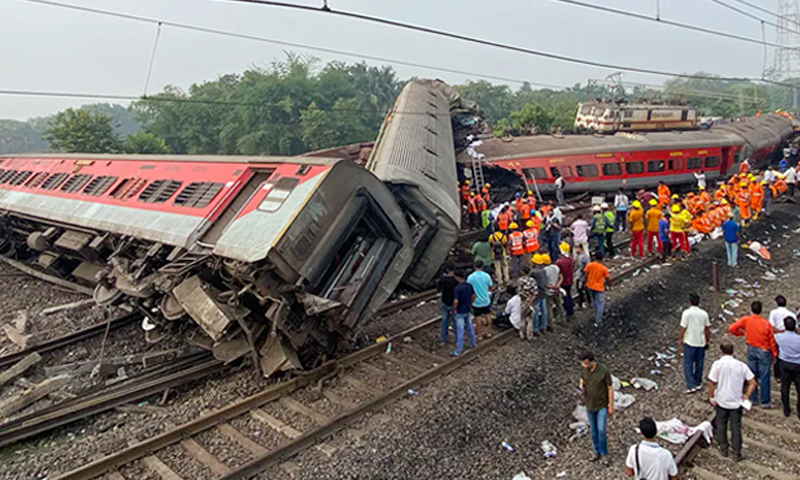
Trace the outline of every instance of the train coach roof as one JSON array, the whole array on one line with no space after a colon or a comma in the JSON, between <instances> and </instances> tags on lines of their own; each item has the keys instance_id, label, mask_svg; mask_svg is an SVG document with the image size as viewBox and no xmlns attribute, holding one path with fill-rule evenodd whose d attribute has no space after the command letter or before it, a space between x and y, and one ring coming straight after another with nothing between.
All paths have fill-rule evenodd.
<instances>
[{"instance_id":1,"label":"train coach roof","mask_svg":"<svg viewBox=\"0 0 800 480\"><path fill-rule=\"evenodd\" d=\"M224 163L265 164L289 164L332 165L343 160L339 158L300 156L285 157L273 156L236 156L214 155L130 155L108 154L87 154L71 153L67 154L51 153L28 153L26 154L12 154L0 155L0 160L12 158L87 160L142 161L185 162Z\"/></svg>"},{"instance_id":2,"label":"train coach roof","mask_svg":"<svg viewBox=\"0 0 800 480\"><path fill-rule=\"evenodd\" d=\"M474 149L478 152L484 154L487 160L507 159L534 156L590 154L613 152L707 147L737 145L743 142L736 137L728 134L720 134L708 131L674 131L676 132L626 133L618 133L614 135L570 135L560 136L540 135L523 137L495 138L484 140L482 145Z\"/></svg>"}]
</instances>

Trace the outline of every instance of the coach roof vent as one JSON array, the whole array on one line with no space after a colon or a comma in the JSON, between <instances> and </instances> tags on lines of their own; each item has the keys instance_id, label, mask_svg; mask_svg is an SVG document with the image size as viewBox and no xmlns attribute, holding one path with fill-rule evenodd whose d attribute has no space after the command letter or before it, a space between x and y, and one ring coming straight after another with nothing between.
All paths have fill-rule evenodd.
<instances>
[{"instance_id":1,"label":"coach roof vent","mask_svg":"<svg viewBox=\"0 0 800 480\"><path fill-rule=\"evenodd\" d=\"M139 201L150 203L165 203L175 192L180 187L182 182L171 180L156 180L149 184L141 193L138 198Z\"/></svg>"},{"instance_id":2,"label":"coach roof vent","mask_svg":"<svg viewBox=\"0 0 800 480\"><path fill-rule=\"evenodd\" d=\"M224 184L219 182L192 182L183 189L176 197L173 204L179 206L199 208L204 208L209 204L224 186Z\"/></svg>"}]
</instances>

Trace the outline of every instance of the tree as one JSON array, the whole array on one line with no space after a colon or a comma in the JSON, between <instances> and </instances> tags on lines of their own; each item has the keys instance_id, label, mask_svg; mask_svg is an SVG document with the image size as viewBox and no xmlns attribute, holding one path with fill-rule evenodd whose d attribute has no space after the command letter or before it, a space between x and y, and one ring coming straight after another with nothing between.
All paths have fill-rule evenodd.
<instances>
[{"instance_id":1,"label":"tree","mask_svg":"<svg viewBox=\"0 0 800 480\"><path fill-rule=\"evenodd\" d=\"M67 152L92 153L111 153L120 151L121 144L112 124L112 118L107 115L93 112L83 109L74 109L70 108L56 114L49 122L44 136L51 148L58 151Z\"/></svg>"},{"instance_id":2,"label":"tree","mask_svg":"<svg viewBox=\"0 0 800 480\"><path fill-rule=\"evenodd\" d=\"M125 153L134 154L160 154L169 153L169 149L164 140L149 132L139 131L125 137L124 142L123 149Z\"/></svg>"}]
</instances>

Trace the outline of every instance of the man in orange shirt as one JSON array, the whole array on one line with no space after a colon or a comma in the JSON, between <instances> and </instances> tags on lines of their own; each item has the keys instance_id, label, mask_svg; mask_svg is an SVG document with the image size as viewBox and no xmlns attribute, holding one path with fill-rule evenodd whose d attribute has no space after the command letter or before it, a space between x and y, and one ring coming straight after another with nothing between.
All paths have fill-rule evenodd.
<instances>
[{"instance_id":1,"label":"man in orange shirt","mask_svg":"<svg viewBox=\"0 0 800 480\"><path fill-rule=\"evenodd\" d=\"M658 197L658 205L660 209L664 205L668 205L671 193L669 187L662 181L660 181L657 189Z\"/></svg>"},{"instance_id":2,"label":"man in orange shirt","mask_svg":"<svg viewBox=\"0 0 800 480\"><path fill-rule=\"evenodd\" d=\"M763 200L764 196L764 191L761 183L756 180L750 183L749 189L750 197L750 205L752 213L753 220L757 220L758 216L762 209Z\"/></svg>"},{"instance_id":3,"label":"man in orange shirt","mask_svg":"<svg viewBox=\"0 0 800 480\"><path fill-rule=\"evenodd\" d=\"M510 273L510 277L512 280L518 278L522 269L524 257L524 237L522 232L518 229L518 225L516 223L512 223L508 226L511 232L508 236L508 240L509 252L511 256Z\"/></svg>"},{"instance_id":4,"label":"man in orange shirt","mask_svg":"<svg viewBox=\"0 0 800 480\"><path fill-rule=\"evenodd\" d=\"M628 215L628 220L631 227L631 239L630 248L632 257L635 257L637 249L639 252L640 257L644 258L644 241L643 237L644 233L643 209L641 204L638 200L634 200L631 204L632 208Z\"/></svg>"},{"instance_id":5,"label":"man in orange shirt","mask_svg":"<svg viewBox=\"0 0 800 480\"><path fill-rule=\"evenodd\" d=\"M584 272L586 275L586 287L590 295L592 305L595 311L595 317L594 326L599 327L602 322L602 318L604 310L604 296L606 280L610 277L609 272L606 266L601 263L604 257L602 252L596 252L594 256L594 260L584 267Z\"/></svg>"},{"instance_id":6,"label":"man in orange shirt","mask_svg":"<svg viewBox=\"0 0 800 480\"><path fill-rule=\"evenodd\" d=\"M712 203L712 199L710 194L706 191L705 187L699 187L699 193L698 195L700 199L700 208L703 210L707 210Z\"/></svg>"},{"instance_id":7,"label":"man in orange shirt","mask_svg":"<svg viewBox=\"0 0 800 480\"><path fill-rule=\"evenodd\" d=\"M737 194L735 199L736 203L740 210L741 220L741 226L746 226L751 216L750 203L750 196L748 188L747 182L740 182L740 189Z\"/></svg>"},{"instance_id":8,"label":"man in orange shirt","mask_svg":"<svg viewBox=\"0 0 800 480\"><path fill-rule=\"evenodd\" d=\"M649 208L645 214L645 220L647 232L647 250L648 254L653 254L652 249L653 241L655 240L658 252L662 252L662 245L658 233L659 220L663 217L657 201L652 198L649 203L652 208Z\"/></svg>"},{"instance_id":9,"label":"man in orange shirt","mask_svg":"<svg viewBox=\"0 0 800 480\"><path fill-rule=\"evenodd\" d=\"M762 309L761 301L754 301L751 305L752 314L741 318L728 327L730 333L736 336L745 336L747 345L747 364L758 380L758 384L750 399L753 404L759 404L759 390L760 392L760 403L763 408L770 408L770 381L771 367L776 361L778 354L772 326L767 320L760 316Z\"/></svg>"}]
</instances>

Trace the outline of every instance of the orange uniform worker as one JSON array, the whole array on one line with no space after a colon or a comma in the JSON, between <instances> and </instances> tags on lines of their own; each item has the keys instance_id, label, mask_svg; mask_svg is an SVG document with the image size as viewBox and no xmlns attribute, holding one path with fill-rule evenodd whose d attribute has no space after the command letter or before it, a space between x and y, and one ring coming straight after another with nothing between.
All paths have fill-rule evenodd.
<instances>
[{"instance_id":1,"label":"orange uniform worker","mask_svg":"<svg viewBox=\"0 0 800 480\"><path fill-rule=\"evenodd\" d=\"M521 197L518 193L514 203L514 207L517 212L520 212L524 203L524 201L522 197Z\"/></svg>"},{"instance_id":2,"label":"orange uniform worker","mask_svg":"<svg viewBox=\"0 0 800 480\"><path fill-rule=\"evenodd\" d=\"M668 205L671 193L669 188L663 181L659 183L657 190L658 198L658 205L660 209L664 205Z\"/></svg>"},{"instance_id":3,"label":"orange uniform worker","mask_svg":"<svg viewBox=\"0 0 800 480\"><path fill-rule=\"evenodd\" d=\"M751 217L750 204L750 196L748 188L747 182L741 182L739 185L739 190L736 196L735 201L740 210L741 219L744 226Z\"/></svg>"},{"instance_id":4,"label":"orange uniform worker","mask_svg":"<svg viewBox=\"0 0 800 480\"><path fill-rule=\"evenodd\" d=\"M510 269L510 278L514 279L518 278L521 272L524 258L524 240L523 233L519 231L517 223L512 223L508 226L511 231L508 236L509 252L511 256Z\"/></svg>"},{"instance_id":5,"label":"orange uniform worker","mask_svg":"<svg viewBox=\"0 0 800 480\"><path fill-rule=\"evenodd\" d=\"M507 234L511 220L512 215L509 207L504 207L497 216L497 229L503 233Z\"/></svg>"},{"instance_id":6,"label":"orange uniform worker","mask_svg":"<svg viewBox=\"0 0 800 480\"><path fill-rule=\"evenodd\" d=\"M637 200L634 200L631 204L632 208L628 215L628 220L631 226L631 241L630 248L632 257L636 256L636 250L638 250L640 257L644 257L644 215L641 203Z\"/></svg>"},{"instance_id":7,"label":"orange uniform worker","mask_svg":"<svg viewBox=\"0 0 800 480\"><path fill-rule=\"evenodd\" d=\"M476 195L474 198L476 209L478 213L485 211L488 207L488 206L484 198L480 195Z\"/></svg>"},{"instance_id":8,"label":"orange uniform worker","mask_svg":"<svg viewBox=\"0 0 800 480\"><path fill-rule=\"evenodd\" d=\"M531 211L535 211L536 209L536 199L532 192L528 190L526 200L531 209Z\"/></svg>"},{"instance_id":9,"label":"orange uniform worker","mask_svg":"<svg viewBox=\"0 0 800 480\"><path fill-rule=\"evenodd\" d=\"M523 232L523 237L524 261L526 266L531 266L532 255L539 249L539 229L534 227L534 223L531 219L526 222L526 228Z\"/></svg>"},{"instance_id":10,"label":"orange uniform worker","mask_svg":"<svg viewBox=\"0 0 800 480\"><path fill-rule=\"evenodd\" d=\"M721 183L717 189L714 193L714 201L719 202L727 196L727 188L725 183Z\"/></svg>"},{"instance_id":11,"label":"orange uniform worker","mask_svg":"<svg viewBox=\"0 0 800 480\"><path fill-rule=\"evenodd\" d=\"M754 220L756 220L761 210L763 205L764 191L761 183L754 181L749 186L750 201L751 213Z\"/></svg>"},{"instance_id":12,"label":"orange uniform worker","mask_svg":"<svg viewBox=\"0 0 800 480\"><path fill-rule=\"evenodd\" d=\"M491 186L489 183L486 183L482 189L481 192L484 199L487 203L487 204L491 201L490 190L489 190Z\"/></svg>"},{"instance_id":13,"label":"orange uniform worker","mask_svg":"<svg viewBox=\"0 0 800 480\"><path fill-rule=\"evenodd\" d=\"M480 224L480 212L478 209L478 203L474 192L471 192L467 204L467 212L469 216L469 222L471 228L477 228Z\"/></svg>"},{"instance_id":14,"label":"orange uniform worker","mask_svg":"<svg viewBox=\"0 0 800 480\"><path fill-rule=\"evenodd\" d=\"M524 225L525 224L531 219L531 209L530 205L526 202L524 202L521 207L521 208L518 213L519 217Z\"/></svg>"},{"instance_id":15,"label":"orange uniform worker","mask_svg":"<svg viewBox=\"0 0 800 480\"><path fill-rule=\"evenodd\" d=\"M649 201L650 207L645 214L645 221L647 233L646 241L647 245L646 249L649 255L653 253L652 249L653 241L655 241L658 253L662 252L662 244L658 233L659 227L659 222L663 216L661 210L658 206L658 203L654 198Z\"/></svg>"},{"instance_id":16,"label":"orange uniform worker","mask_svg":"<svg viewBox=\"0 0 800 480\"><path fill-rule=\"evenodd\" d=\"M467 180L465 180L464 184L460 187L460 192L463 205L467 205L470 197L470 182Z\"/></svg>"},{"instance_id":17,"label":"orange uniform worker","mask_svg":"<svg viewBox=\"0 0 800 480\"><path fill-rule=\"evenodd\" d=\"M707 210L710 206L712 202L711 195L706 191L704 187L700 187L700 191L698 196L700 200L699 199L700 206L702 210Z\"/></svg>"}]
</instances>

